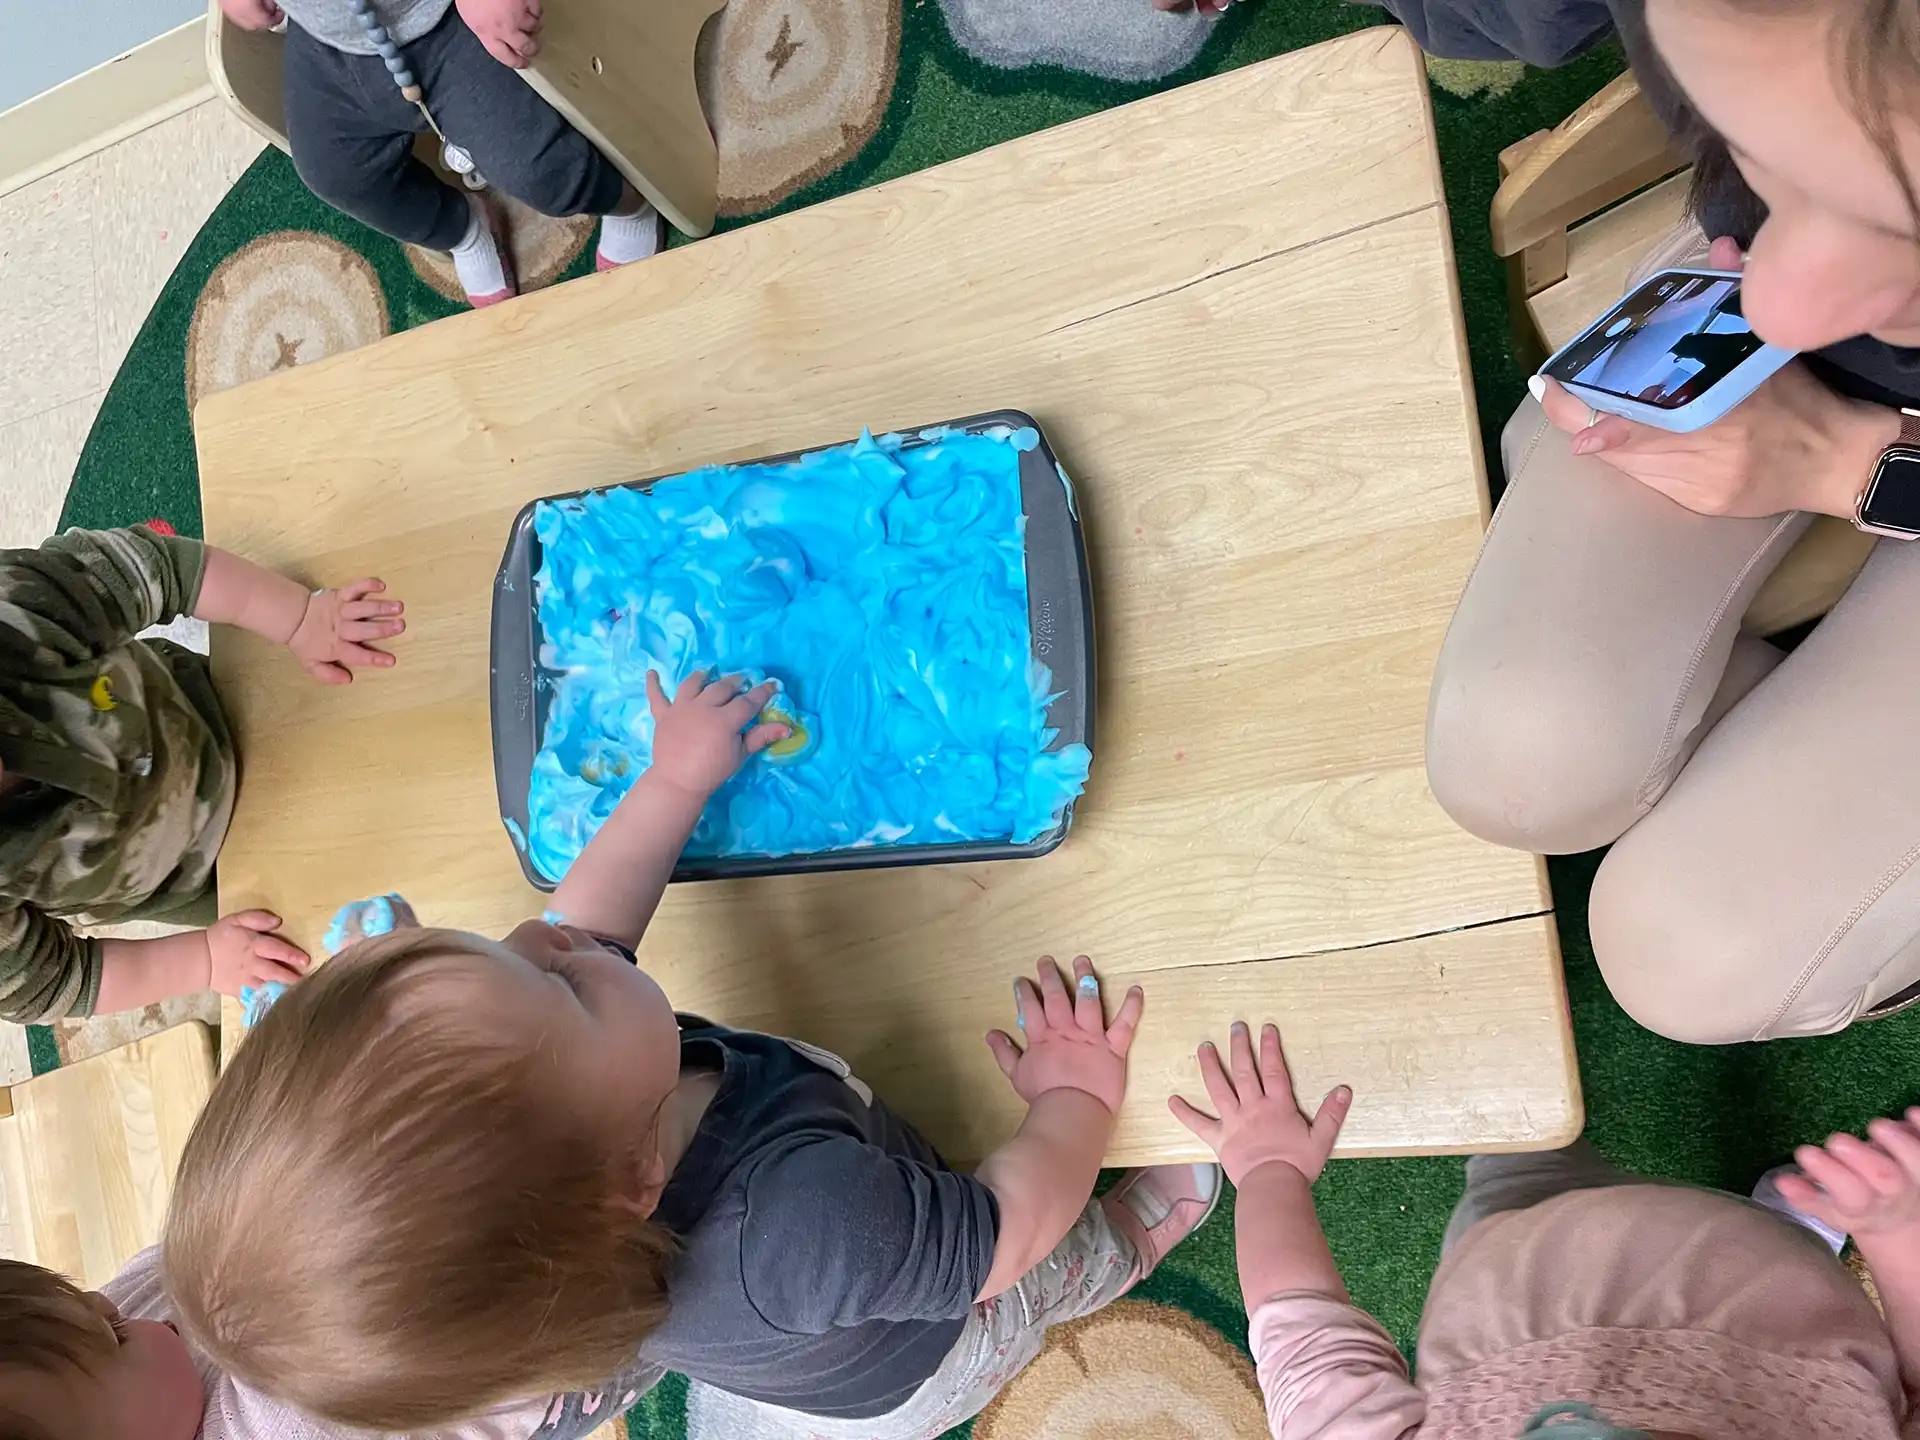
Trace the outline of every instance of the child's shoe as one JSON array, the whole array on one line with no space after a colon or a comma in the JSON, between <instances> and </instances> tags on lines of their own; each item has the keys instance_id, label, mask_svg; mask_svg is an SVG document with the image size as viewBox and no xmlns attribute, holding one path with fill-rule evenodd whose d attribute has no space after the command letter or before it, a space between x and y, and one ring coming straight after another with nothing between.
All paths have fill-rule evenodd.
<instances>
[{"instance_id":1,"label":"child's shoe","mask_svg":"<svg viewBox=\"0 0 1920 1440\"><path fill-rule=\"evenodd\" d=\"M600 237L595 259L596 270L601 273L656 255L665 245L664 221L653 205L643 199L638 210L627 216L606 215L601 218Z\"/></svg>"},{"instance_id":2,"label":"child's shoe","mask_svg":"<svg viewBox=\"0 0 1920 1440\"><path fill-rule=\"evenodd\" d=\"M504 214L498 207L476 192L467 192L466 197L472 212L472 219L467 233L451 252L455 270L473 308L484 308L514 297L517 289L510 249L506 237Z\"/></svg>"},{"instance_id":3,"label":"child's shoe","mask_svg":"<svg viewBox=\"0 0 1920 1440\"><path fill-rule=\"evenodd\" d=\"M1110 1222L1132 1241L1138 1257L1127 1290L1142 1281L1174 1246L1202 1225L1217 1206L1223 1187L1221 1168L1213 1162L1154 1166L1130 1170L1101 1201Z\"/></svg>"}]
</instances>

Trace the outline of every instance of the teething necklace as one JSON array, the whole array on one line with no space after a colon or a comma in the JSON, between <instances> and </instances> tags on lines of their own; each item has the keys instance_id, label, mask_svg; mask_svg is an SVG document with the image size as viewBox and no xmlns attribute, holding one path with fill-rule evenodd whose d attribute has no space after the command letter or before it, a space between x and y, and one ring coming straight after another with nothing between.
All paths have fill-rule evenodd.
<instances>
[{"instance_id":1,"label":"teething necklace","mask_svg":"<svg viewBox=\"0 0 1920 1440\"><path fill-rule=\"evenodd\" d=\"M404 98L416 107L442 145L441 159L448 169L461 177L468 189L479 190L485 188L487 181L476 169L470 152L450 140L442 130L425 101L423 88L419 85L397 43L381 23L370 0L348 0L350 9L384 63Z\"/></svg>"}]
</instances>

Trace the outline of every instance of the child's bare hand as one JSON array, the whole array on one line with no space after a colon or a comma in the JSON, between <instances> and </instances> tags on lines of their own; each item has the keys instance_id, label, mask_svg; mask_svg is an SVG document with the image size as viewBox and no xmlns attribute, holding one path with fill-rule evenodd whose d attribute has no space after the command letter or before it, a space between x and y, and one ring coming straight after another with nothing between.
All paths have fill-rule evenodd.
<instances>
[{"instance_id":1,"label":"child's bare hand","mask_svg":"<svg viewBox=\"0 0 1920 1440\"><path fill-rule=\"evenodd\" d=\"M205 931L210 961L210 987L221 993L237 997L242 987L258 987L270 982L295 983L310 963L306 952L274 933L282 923L279 916L264 910L246 910L223 916Z\"/></svg>"},{"instance_id":2,"label":"child's bare hand","mask_svg":"<svg viewBox=\"0 0 1920 1440\"><path fill-rule=\"evenodd\" d=\"M1907 1230L1920 1225L1920 1107L1908 1108L1903 1119L1879 1118L1868 1124L1868 1141L1845 1134L1834 1134L1823 1148L1805 1144L1794 1153L1802 1175L1782 1175L1777 1182L1779 1193L1794 1207L1856 1237Z\"/></svg>"},{"instance_id":3,"label":"child's bare hand","mask_svg":"<svg viewBox=\"0 0 1920 1440\"><path fill-rule=\"evenodd\" d=\"M742 693L740 676L728 676L709 683L703 671L688 678L669 703L657 673L649 671L646 690L655 723L652 772L702 801L725 784L748 758L789 734L787 726L754 722L778 689L770 680Z\"/></svg>"},{"instance_id":4,"label":"child's bare hand","mask_svg":"<svg viewBox=\"0 0 1920 1440\"><path fill-rule=\"evenodd\" d=\"M284 18L284 14L274 0L221 0L221 10L228 20L245 30L268 30Z\"/></svg>"},{"instance_id":5,"label":"child's bare hand","mask_svg":"<svg viewBox=\"0 0 1920 1440\"><path fill-rule=\"evenodd\" d=\"M456 0L456 8L476 37L495 59L513 68L524 68L539 51L538 34L543 20L541 0Z\"/></svg>"},{"instance_id":6,"label":"child's bare hand","mask_svg":"<svg viewBox=\"0 0 1920 1440\"><path fill-rule=\"evenodd\" d=\"M353 669L391 667L396 657L370 643L399 635L405 630L402 601L374 598L386 590L382 580L366 577L335 589L319 590L310 595L304 616L287 646L313 677L326 684L351 684Z\"/></svg>"},{"instance_id":7,"label":"child's bare hand","mask_svg":"<svg viewBox=\"0 0 1920 1440\"><path fill-rule=\"evenodd\" d=\"M1143 991L1136 985L1128 991L1111 1025L1105 1021L1099 983L1086 955L1074 960L1075 989L1070 995L1056 962L1047 956L1038 961L1039 988L1023 977L1015 980L1016 1014L1027 1043L1024 1052L1005 1031L990 1031L986 1040L1002 1071L1020 1097L1030 1104L1050 1089L1073 1088L1091 1095L1116 1114L1124 1098L1127 1078L1127 1057L1144 1005Z\"/></svg>"},{"instance_id":8,"label":"child's bare hand","mask_svg":"<svg viewBox=\"0 0 1920 1440\"><path fill-rule=\"evenodd\" d=\"M1352 1093L1346 1086L1336 1087L1324 1100L1310 1122L1297 1103L1276 1025L1263 1026L1257 1060L1247 1024L1235 1021L1230 1031L1230 1073L1212 1042L1204 1042L1197 1053L1202 1078L1219 1118L1211 1118L1178 1095L1169 1097L1169 1106L1176 1118L1213 1150L1236 1187L1263 1164L1276 1161L1295 1168L1311 1185L1320 1176L1351 1105Z\"/></svg>"}]
</instances>

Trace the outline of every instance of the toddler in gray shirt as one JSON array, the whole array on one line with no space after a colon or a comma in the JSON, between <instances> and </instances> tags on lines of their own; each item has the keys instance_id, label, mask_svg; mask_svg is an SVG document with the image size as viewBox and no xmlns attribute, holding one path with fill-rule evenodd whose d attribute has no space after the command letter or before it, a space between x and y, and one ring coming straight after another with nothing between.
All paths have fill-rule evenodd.
<instances>
[{"instance_id":1,"label":"toddler in gray shirt","mask_svg":"<svg viewBox=\"0 0 1920 1440\"><path fill-rule=\"evenodd\" d=\"M410 74L447 139L467 152L491 186L545 215L602 215L596 266L603 271L654 254L663 241L661 217L605 156L516 74L538 51L542 0L284 0L220 0L226 18L242 28L261 29L286 21L284 93L287 134L296 168L313 193L356 219L400 241L448 252L474 306L495 304L517 293L501 212L478 194L452 188L414 154L428 121L401 92L401 73Z\"/></svg>"}]
</instances>

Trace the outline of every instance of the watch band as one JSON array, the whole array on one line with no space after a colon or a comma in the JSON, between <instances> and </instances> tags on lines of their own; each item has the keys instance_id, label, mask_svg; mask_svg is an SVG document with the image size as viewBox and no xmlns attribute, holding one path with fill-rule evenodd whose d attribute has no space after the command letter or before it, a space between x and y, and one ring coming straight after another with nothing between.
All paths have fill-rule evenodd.
<instances>
[{"instance_id":1,"label":"watch band","mask_svg":"<svg viewBox=\"0 0 1920 1440\"><path fill-rule=\"evenodd\" d=\"M1920 451L1920 408L1902 407L1899 411L1901 424L1898 438L1882 452L1856 500L1852 520L1855 527L1865 533L1886 537L1911 540L1920 537L1920 533L1871 523L1866 513L1890 453L1894 450Z\"/></svg>"}]
</instances>

